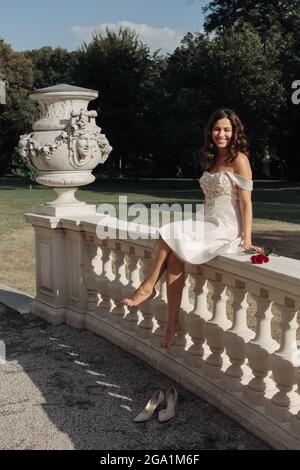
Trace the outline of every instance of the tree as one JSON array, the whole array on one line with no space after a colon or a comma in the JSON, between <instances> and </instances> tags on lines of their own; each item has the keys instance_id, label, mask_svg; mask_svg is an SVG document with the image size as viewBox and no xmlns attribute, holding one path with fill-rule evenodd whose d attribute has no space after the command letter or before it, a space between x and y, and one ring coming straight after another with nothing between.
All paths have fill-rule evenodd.
<instances>
[{"instance_id":1,"label":"tree","mask_svg":"<svg viewBox=\"0 0 300 470\"><path fill-rule=\"evenodd\" d=\"M277 71L277 76L283 91L283 99L279 110L274 115L272 129L267 129L272 149L281 167L285 166L287 176L300 181L300 163L298 157L298 124L300 120L300 106L292 103L291 97L292 91L291 86L293 81L300 78L300 0L212 0L203 10L206 15L204 26L207 33L215 33L220 36L229 29L239 30L244 25L251 25L254 30L260 37L264 46L266 58L271 59L273 72Z\"/></svg>"},{"instance_id":2,"label":"tree","mask_svg":"<svg viewBox=\"0 0 300 470\"><path fill-rule=\"evenodd\" d=\"M177 166L183 167L183 174L189 176L195 176L199 175L200 150L202 142L202 130L207 118L207 108L209 107L210 99L208 91L209 81L207 62L209 45L209 40L201 33L192 34L188 33L183 39L180 46L168 57L165 69L162 74L162 85L160 89L164 90L160 108L161 124L158 142L161 146L161 165L169 175L175 176Z\"/></svg>"},{"instance_id":3,"label":"tree","mask_svg":"<svg viewBox=\"0 0 300 470\"><path fill-rule=\"evenodd\" d=\"M11 171L12 163L12 157L15 148L18 143L20 134L28 131L35 119L36 111L36 105L28 98L28 93L32 88L32 81L33 81L31 61L25 57L23 53L14 52L10 46L0 39L0 69L2 77L6 83L7 93L7 103L4 110L0 116L0 172Z\"/></svg>"},{"instance_id":4,"label":"tree","mask_svg":"<svg viewBox=\"0 0 300 470\"><path fill-rule=\"evenodd\" d=\"M280 66L282 73L282 83L285 93L285 100L278 118L278 128L274 138L278 151L282 161L281 166L285 167L285 176L296 181L300 181L300 162L298 157L299 151L299 133L300 111L300 105L294 104L291 98L292 92L292 83L300 78L300 6L298 6L298 14L293 14L290 31L282 37L280 51Z\"/></svg>"},{"instance_id":5,"label":"tree","mask_svg":"<svg viewBox=\"0 0 300 470\"><path fill-rule=\"evenodd\" d=\"M117 34L108 30L106 36L96 34L90 44L84 44L77 54L78 60L75 74L81 86L99 90L100 97L91 103L91 107L97 110L100 122L114 150L105 166L109 168L114 167L114 174L119 163L119 159L122 159L123 166L138 174L144 158L151 159L151 155L147 146L149 139L145 117L149 92L146 85L150 74L153 73L151 58L148 46L139 41L135 33L121 28Z\"/></svg>"},{"instance_id":6,"label":"tree","mask_svg":"<svg viewBox=\"0 0 300 470\"><path fill-rule=\"evenodd\" d=\"M270 137L274 131L274 127L284 101L284 89L281 82L281 70L276 67L278 60L278 53L272 42L266 45L263 44L260 37L250 26L245 24L238 30L231 28L211 41L210 64L211 83L214 84L211 89L211 102L217 104L234 109L241 117L245 124L250 141L255 168L259 170L261 156L263 155L266 147L270 145Z\"/></svg>"},{"instance_id":7,"label":"tree","mask_svg":"<svg viewBox=\"0 0 300 470\"><path fill-rule=\"evenodd\" d=\"M206 16L204 24L204 28L207 33L216 32L220 33L231 27L239 27L246 23L251 25L262 37L269 33L274 28L279 27L283 32L288 33L291 29L293 22L293 17L299 13L299 0L211 0L209 4L203 7L203 11Z\"/></svg>"},{"instance_id":8,"label":"tree","mask_svg":"<svg viewBox=\"0 0 300 470\"><path fill-rule=\"evenodd\" d=\"M77 61L77 52L70 52L67 50L62 48L42 47L43 48L24 52L25 57L31 61L33 65L33 88L42 88L63 83L71 84L76 83L76 77L74 73L74 68Z\"/></svg>"},{"instance_id":9,"label":"tree","mask_svg":"<svg viewBox=\"0 0 300 470\"><path fill-rule=\"evenodd\" d=\"M216 109L222 107L235 109L245 123L248 135L252 144L251 148L255 169L259 169L260 156L269 142L269 136L273 132L275 123L284 98L284 90L281 84L280 72L274 65L277 59L277 52L269 44L267 54L259 35L249 26L245 25L237 31L232 28L210 40L201 33L186 35L181 44L169 58L165 78L165 86L167 97L163 104L165 111L164 131L168 158L173 161L173 167L179 164L183 166L196 165L202 143L202 131L210 114Z\"/></svg>"}]
</instances>

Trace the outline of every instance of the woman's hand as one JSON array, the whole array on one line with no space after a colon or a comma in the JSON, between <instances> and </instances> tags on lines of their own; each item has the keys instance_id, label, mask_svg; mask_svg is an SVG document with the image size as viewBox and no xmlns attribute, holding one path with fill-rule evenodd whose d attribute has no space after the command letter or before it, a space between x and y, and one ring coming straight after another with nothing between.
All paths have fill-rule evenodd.
<instances>
[{"instance_id":1,"label":"woman's hand","mask_svg":"<svg viewBox=\"0 0 300 470\"><path fill-rule=\"evenodd\" d=\"M250 242L242 242L241 245L242 248L245 249L254 249L258 252L260 252L263 250L258 246L252 245L252 243Z\"/></svg>"}]
</instances>

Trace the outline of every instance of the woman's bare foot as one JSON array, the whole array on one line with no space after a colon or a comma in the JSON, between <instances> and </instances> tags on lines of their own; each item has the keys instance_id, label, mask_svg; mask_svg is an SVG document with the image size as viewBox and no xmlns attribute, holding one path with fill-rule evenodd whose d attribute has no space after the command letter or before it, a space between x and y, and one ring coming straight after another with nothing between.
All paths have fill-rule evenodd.
<instances>
[{"instance_id":1,"label":"woman's bare foot","mask_svg":"<svg viewBox=\"0 0 300 470\"><path fill-rule=\"evenodd\" d=\"M181 328L180 324L176 325L172 325L168 326L167 324L165 336L161 342L161 347L167 349L168 349L174 344L177 332L181 330Z\"/></svg>"},{"instance_id":2,"label":"woman's bare foot","mask_svg":"<svg viewBox=\"0 0 300 470\"><path fill-rule=\"evenodd\" d=\"M137 306L146 300L149 299L153 298L156 294L156 290L154 287L152 290L148 288L141 285L140 287L136 289L130 297L121 299L120 303L129 307L133 307Z\"/></svg>"}]
</instances>

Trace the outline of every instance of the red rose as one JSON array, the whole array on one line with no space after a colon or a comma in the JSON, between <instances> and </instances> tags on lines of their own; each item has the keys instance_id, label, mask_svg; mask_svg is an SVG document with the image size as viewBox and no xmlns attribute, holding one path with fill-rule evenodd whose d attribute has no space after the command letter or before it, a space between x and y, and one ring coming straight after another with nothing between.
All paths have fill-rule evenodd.
<instances>
[{"instance_id":1,"label":"red rose","mask_svg":"<svg viewBox=\"0 0 300 470\"><path fill-rule=\"evenodd\" d=\"M261 264L269 261L269 257L263 254L264 253L261 253L254 255L250 258L252 263L255 264Z\"/></svg>"},{"instance_id":2,"label":"red rose","mask_svg":"<svg viewBox=\"0 0 300 470\"><path fill-rule=\"evenodd\" d=\"M263 262L263 260L261 254L259 254L251 256L251 262L254 264L262 264Z\"/></svg>"}]
</instances>

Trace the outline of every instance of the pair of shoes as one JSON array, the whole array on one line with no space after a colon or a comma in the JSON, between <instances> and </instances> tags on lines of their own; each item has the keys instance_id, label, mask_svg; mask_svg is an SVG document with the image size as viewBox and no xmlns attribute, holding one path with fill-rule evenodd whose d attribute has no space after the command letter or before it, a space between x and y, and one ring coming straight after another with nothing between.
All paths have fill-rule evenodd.
<instances>
[{"instance_id":1,"label":"pair of shoes","mask_svg":"<svg viewBox=\"0 0 300 470\"><path fill-rule=\"evenodd\" d=\"M164 395L160 390L156 390L151 398L148 402L143 410L135 417L133 421L137 423L149 421L157 408L164 402ZM159 422L163 423L172 419L175 417L175 409L178 397L177 392L174 386L170 386L166 394L166 399L167 407L164 409L159 411L158 418Z\"/></svg>"}]
</instances>

